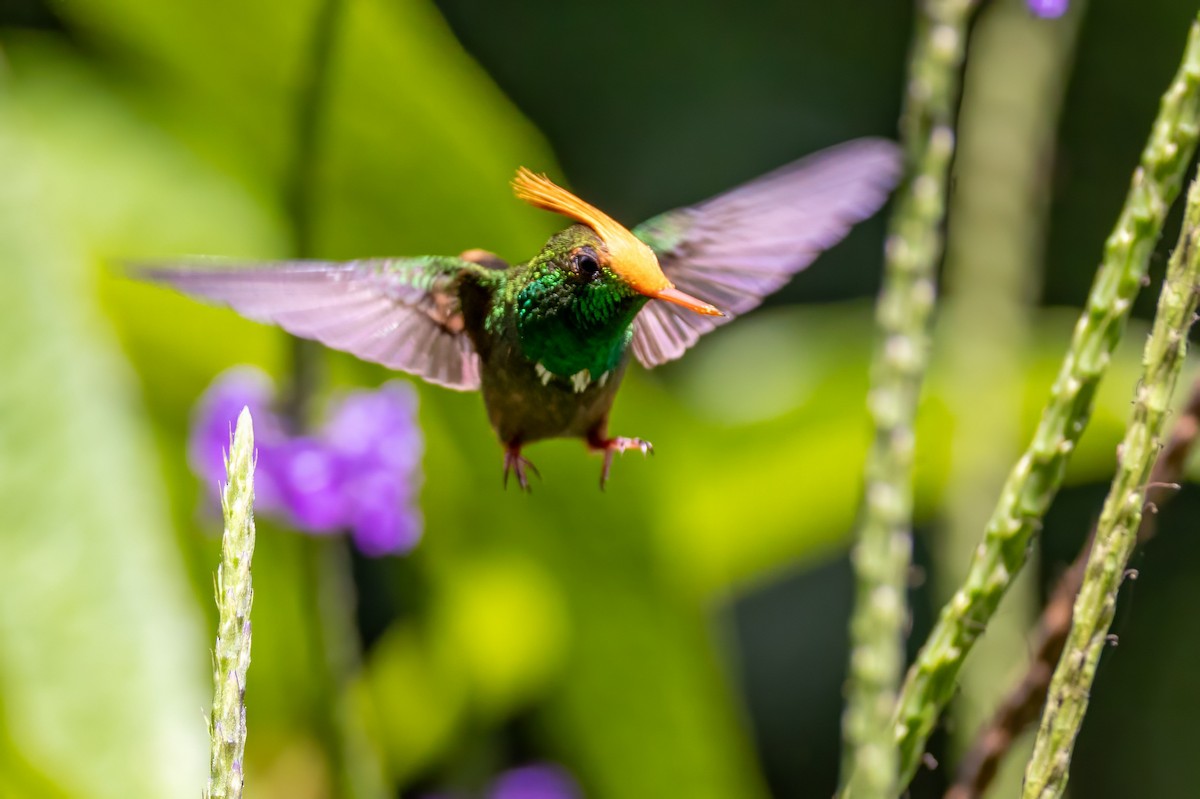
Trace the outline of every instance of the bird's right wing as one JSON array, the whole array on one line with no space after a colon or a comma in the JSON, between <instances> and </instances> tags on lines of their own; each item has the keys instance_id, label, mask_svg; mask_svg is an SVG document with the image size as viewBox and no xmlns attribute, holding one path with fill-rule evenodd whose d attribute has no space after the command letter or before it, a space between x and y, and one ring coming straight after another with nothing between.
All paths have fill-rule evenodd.
<instances>
[{"instance_id":1,"label":"bird's right wing","mask_svg":"<svg viewBox=\"0 0 1200 799\"><path fill-rule=\"evenodd\" d=\"M289 261L240 264L208 260L133 266L134 275L172 287L185 294L230 307L251 320L276 324L290 333L420 377L432 383L458 390L474 390L480 387L480 361L465 328L458 290L464 278L490 285L503 279L503 271L460 258L434 256L333 262L323 261Z\"/></svg>"},{"instance_id":2,"label":"bird's right wing","mask_svg":"<svg viewBox=\"0 0 1200 799\"><path fill-rule=\"evenodd\" d=\"M642 364L649 368L679 357L704 334L757 306L825 250L842 239L854 224L871 215L882 205L901 174L900 149L892 142L879 139L859 139L824 150L699 204L659 214L632 231L655 251L665 276L682 291L722 310L725 316L700 315L673 303L649 302L634 322L633 352Z\"/></svg>"}]
</instances>

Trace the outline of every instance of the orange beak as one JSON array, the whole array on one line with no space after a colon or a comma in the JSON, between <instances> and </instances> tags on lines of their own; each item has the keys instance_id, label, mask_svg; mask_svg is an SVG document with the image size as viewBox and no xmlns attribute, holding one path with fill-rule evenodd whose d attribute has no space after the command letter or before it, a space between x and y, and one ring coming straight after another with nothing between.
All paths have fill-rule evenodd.
<instances>
[{"instance_id":1,"label":"orange beak","mask_svg":"<svg viewBox=\"0 0 1200 799\"><path fill-rule=\"evenodd\" d=\"M711 305L681 291L672 286L668 285L668 287L660 290L651 296L655 299L671 302L703 315L714 316L725 316L723 312Z\"/></svg>"}]
</instances>

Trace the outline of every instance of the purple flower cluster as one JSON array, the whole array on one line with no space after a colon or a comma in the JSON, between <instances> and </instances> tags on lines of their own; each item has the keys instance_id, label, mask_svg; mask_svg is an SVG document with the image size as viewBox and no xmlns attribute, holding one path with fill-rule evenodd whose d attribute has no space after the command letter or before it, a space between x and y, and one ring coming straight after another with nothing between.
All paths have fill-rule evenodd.
<instances>
[{"instance_id":1,"label":"purple flower cluster","mask_svg":"<svg viewBox=\"0 0 1200 799\"><path fill-rule=\"evenodd\" d=\"M505 771L494 780L484 795L486 799L582 799L582 791L567 770L560 766L550 763L534 763ZM463 795L456 793L428 795L424 799L459 799Z\"/></svg>"},{"instance_id":2,"label":"purple flower cluster","mask_svg":"<svg viewBox=\"0 0 1200 799\"><path fill-rule=\"evenodd\" d=\"M1036 16L1044 18L1055 18L1063 16L1067 12L1069 5L1069 0L1027 0L1027 5L1031 12Z\"/></svg>"},{"instance_id":3,"label":"purple flower cluster","mask_svg":"<svg viewBox=\"0 0 1200 799\"><path fill-rule=\"evenodd\" d=\"M417 545L423 524L415 500L421 477L419 468L423 442L415 420L416 396L409 385L393 381L376 390L349 393L332 410L323 428L314 435L291 435L273 407L275 389L268 375L254 368L238 367L218 376L196 405L189 443L189 459L194 472L215 487L224 479L224 451L228 445L230 430L243 406L249 406L254 419L257 462L255 477L256 511L278 516L297 529L312 534L350 533L359 550L370 556L406 553Z\"/></svg>"},{"instance_id":4,"label":"purple flower cluster","mask_svg":"<svg viewBox=\"0 0 1200 799\"><path fill-rule=\"evenodd\" d=\"M487 795L487 799L581 799L582 793L574 780L566 770L560 766L547 763L538 763L508 770L499 776L494 782Z\"/></svg>"}]
</instances>

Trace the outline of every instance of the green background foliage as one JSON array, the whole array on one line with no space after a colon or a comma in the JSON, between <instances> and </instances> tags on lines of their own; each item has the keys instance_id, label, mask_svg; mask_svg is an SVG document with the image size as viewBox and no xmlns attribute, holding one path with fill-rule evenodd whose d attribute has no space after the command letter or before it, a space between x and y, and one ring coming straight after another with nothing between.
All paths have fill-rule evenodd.
<instances>
[{"instance_id":1,"label":"green background foliage","mask_svg":"<svg viewBox=\"0 0 1200 799\"><path fill-rule=\"evenodd\" d=\"M407 796L440 786L478 787L503 766L537 757L564 762L592 797L807 797L833 793L850 584L844 560L869 432L864 404L883 224L875 219L789 286L769 307L714 334L679 364L632 373L614 411L613 431L654 440L655 459L622 458L606 493L595 490L599 465L575 442L542 443L529 453L545 477L531 497L501 490L500 455L477 398L420 385L426 539L411 557L370 561L262 521L256 549L253 664L250 671L247 788L251 797L323 797L341 792L338 772L364 760ZM1 1L0 17L0 795L88 798L194 796L204 784L208 659L216 621L211 596L220 525L187 467L184 446L191 404L214 376L237 362L286 373L288 346L282 334L120 276L117 260L196 253L286 258L296 245L285 202L315 2ZM346 0L337 33L315 165L314 254L333 257L491 249L513 259L531 255L559 223L511 198L507 181L518 164L551 172L627 223L715 192L816 148L861 134L893 135L911 18L904 3L782 3L741 10L715 2L486 5L457 0ZM1193 9L1175 0L1094 3L1086 14L1048 178L1051 196L1044 276L1014 360L1011 451L1027 440L1071 327L1097 259ZM1144 573L1116 620L1122 647L1104 658L1072 785L1079 796L1189 796L1200 635L1178 622L1198 600L1193 498L1185 489L1138 568ZM1098 507L1092 486L1110 478L1146 327L1134 323L1100 392L1096 414L1069 468L1070 489L1047 518L1042 583L1071 558ZM933 575L955 432L974 409L937 347L919 421L917 502L922 568ZM349 560L362 658L344 692L325 681L312 550L323 560ZM326 354L318 406L347 388L389 380L384 369ZM333 755L328 708L338 705L362 733L358 759ZM937 579L917 589L915 639L942 595ZM921 774L913 795L935 795L943 773ZM982 448L960 456L983 464L997 455Z\"/></svg>"}]
</instances>

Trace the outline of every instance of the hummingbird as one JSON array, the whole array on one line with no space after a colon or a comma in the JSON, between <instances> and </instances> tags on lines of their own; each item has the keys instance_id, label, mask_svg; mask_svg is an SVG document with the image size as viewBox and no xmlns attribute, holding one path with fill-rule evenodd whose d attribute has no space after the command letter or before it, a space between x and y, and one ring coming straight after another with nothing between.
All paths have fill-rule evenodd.
<instances>
[{"instance_id":1,"label":"hummingbird","mask_svg":"<svg viewBox=\"0 0 1200 799\"><path fill-rule=\"evenodd\" d=\"M503 483L513 474L521 490L529 491L528 471L539 474L523 453L527 445L549 438L578 438L603 457L599 487L605 487L615 453L654 451L647 439L609 435L608 415L631 359L649 369L679 357L706 333L755 307L883 204L902 171L898 147L887 139L863 138L825 149L700 203L665 212L631 229L549 179L521 166L511 184L517 198L572 221L527 262L511 265L494 253L471 249L457 256L386 257L337 262L314 260L242 263L196 260L135 267L137 275L205 301L225 305L253 320L277 325L290 333L459 391L481 390L489 420L503 448Z\"/></svg>"}]
</instances>

